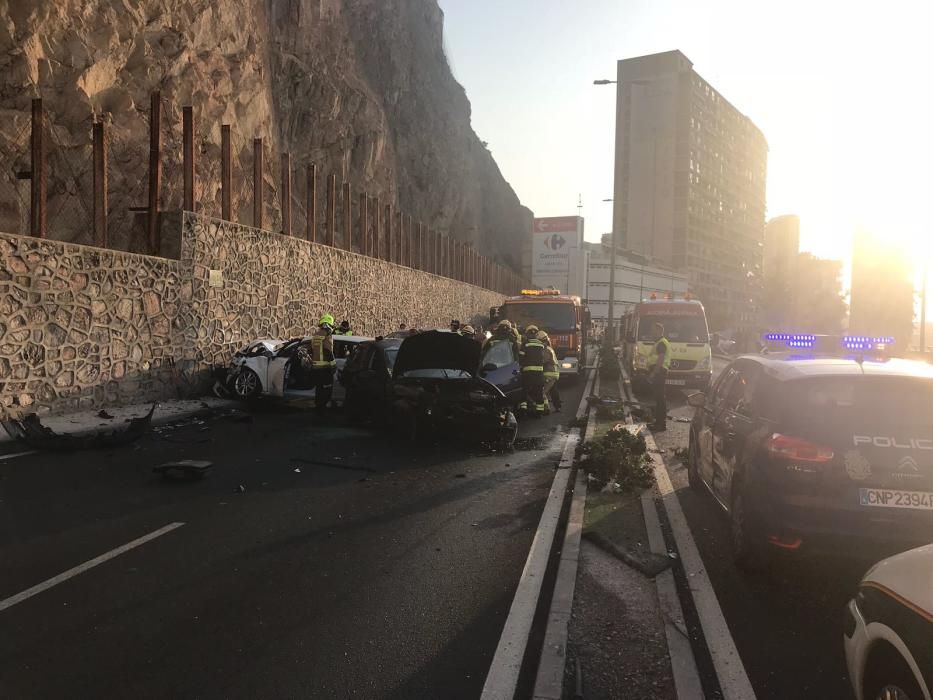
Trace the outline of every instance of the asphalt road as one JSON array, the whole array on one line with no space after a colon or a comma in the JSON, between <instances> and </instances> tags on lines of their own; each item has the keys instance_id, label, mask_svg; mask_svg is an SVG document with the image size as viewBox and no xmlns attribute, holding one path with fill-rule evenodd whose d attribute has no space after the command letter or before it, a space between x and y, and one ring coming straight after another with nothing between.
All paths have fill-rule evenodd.
<instances>
[{"instance_id":1,"label":"asphalt road","mask_svg":"<svg viewBox=\"0 0 933 700\"><path fill-rule=\"evenodd\" d=\"M480 692L560 456L563 425L572 418L584 386L565 387L566 412L523 424L515 452L495 454L465 445L419 447L302 410L271 407L254 411L248 421L231 416L193 422L149 435L133 447L60 455L32 455L0 463L0 601L173 522L181 526L4 610L0 602L0 698L476 698ZM212 460L213 474L197 483L164 482L150 473L154 465L179 458Z\"/></svg>"},{"instance_id":2,"label":"asphalt road","mask_svg":"<svg viewBox=\"0 0 933 700\"><path fill-rule=\"evenodd\" d=\"M694 492L689 488L686 471L673 457L673 449L687 446L689 424L669 421L668 432L654 435L658 445L665 450L665 460L675 489L758 700L787 700L795 698L821 698L847 700L853 697L847 678L843 647L843 608L854 593L861 576L873 562L838 559L789 557L779 561L772 571L748 575L736 569L731 559L728 520L711 496ZM670 415L677 417L691 417L693 411L679 399L669 402ZM726 363L716 360L715 370L720 372Z\"/></svg>"}]
</instances>

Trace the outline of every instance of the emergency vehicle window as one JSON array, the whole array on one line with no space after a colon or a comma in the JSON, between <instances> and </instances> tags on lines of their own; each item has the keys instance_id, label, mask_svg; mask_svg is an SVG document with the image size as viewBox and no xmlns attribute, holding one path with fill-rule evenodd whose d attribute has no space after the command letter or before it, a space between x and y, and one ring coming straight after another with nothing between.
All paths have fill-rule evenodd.
<instances>
[{"instance_id":1,"label":"emergency vehicle window","mask_svg":"<svg viewBox=\"0 0 933 700\"><path fill-rule=\"evenodd\" d=\"M534 325L550 334L575 332L576 326L576 315L573 303L531 302L522 303L507 303L503 310L504 317L516 323L519 327L524 328L530 325Z\"/></svg>"},{"instance_id":2,"label":"emergency vehicle window","mask_svg":"<svg viewBox=\"0 0 933 700\"><path fill-rule=\"evenodd\" d=\"M925 439L933 438L933 381L927 379L898 377L864 377L824 377L788 382L784 400L784 412L786 420L792 428L802 431L812 426L831 431L850 431L856 428L870 434L888 434L877 432L881 430L893 434Z\"/></svg>"},{"instance_id":3,"label":"emergency vehicle window","mask_svg":"<svg viewBox=\"0 0 933 700\"><path fill-rule=\"evenodd\" d=\"M481 366L492 364L498 369L513 364L515 361L512 348L512 344L506 341L492 342L482 357Z\"/></svg>"},{"instance_id":4,"label":"emergency vehicle window","mask_svg":"<svg viewBox=\"0 0 933 700\"><path fill-rule=\"evenodd\" d=\"M663 324L665 331L665 335L670 342L695 343L709 343L708 331L705 319L701 316L692 316L644 315L639 318L638 325L638 340L644 342L652 341L654 332L653 327L656 322Z\"/></svg>"}]
</instances>

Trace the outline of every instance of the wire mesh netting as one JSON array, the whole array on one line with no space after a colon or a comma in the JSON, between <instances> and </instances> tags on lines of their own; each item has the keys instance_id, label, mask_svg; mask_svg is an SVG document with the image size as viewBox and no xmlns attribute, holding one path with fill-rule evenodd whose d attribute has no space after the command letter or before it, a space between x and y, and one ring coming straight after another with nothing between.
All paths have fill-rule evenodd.
<instances>
[{"instance_id":1,"label":"wire mesh netting","mask_svg":"<svg viewBox=\"0 0 933 700\"><path fill-rule=\"evenodd\" d=\"M58 124L53 113L49 113L47 132L49 137L47 152L47 223L48 235L56 239L87 245L94 245L93 197L94 193L93 172L92 122L83 123L70 129Z\"/></svg>"},{"instance_id":2,"label":"wire mesh netting","mask_svg":"<svg viewBox=\"0 0 933 700\"><path fill-rule=\"evenodd\" d=\"M0 138L0 231L11 233L28 234L30 230L30 181L22 176L31 169L30 139L31 135L30 121L28 116L14 122L9 132L12 136Z\"/></svg>"},{"instance_id":3,"label":"wire mesh netting","mask_svg":"<svg viewBox=\"0 0 933 700\"><path fill-rule=\"evenodd\" d=\"M107 139L108 181L108 225L110 246L118 249L143 251L148 249L147 235L148 175L148 145L127 135L128 131L112 129ZM139 115L145 125L145 132L148 133L149 117L148 113ZM139 129L136 133L142 133L143 129Z\"/></svg>"},{"instance_id":4,"label":"wire mesh netting","mask_svg":"<svg viewBox=\"0 0 933 700\"><path fill-rule=\"evenodd\" d=\"M280 202L280 190L281 164L278 156L264 140L262 146L262 197L261 222L256 220L254 213L254 138L234 133L232 137L233 184L234 200L233 205L234 219L242 223L273 231L282 231L282 214Z\"/></svg>"}]
</instances>

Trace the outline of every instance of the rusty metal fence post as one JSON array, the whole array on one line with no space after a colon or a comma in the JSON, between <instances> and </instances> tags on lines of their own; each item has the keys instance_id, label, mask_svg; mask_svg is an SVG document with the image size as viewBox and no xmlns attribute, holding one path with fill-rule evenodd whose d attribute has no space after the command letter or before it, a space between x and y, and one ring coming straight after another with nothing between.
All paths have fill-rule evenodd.
<instances>
[{"instance_id":1,"label":"rusty metal fence post","mask_svg":"<svg viewBox=\"0 0 933 700\"><path fill-rule=\"evenodd\" d=\"M382 211L379 207L379 197L373 197L373 204L372 208L373 218L373 258L382 258L382 242L379 235L379 218Z\"/></svg>"},{"instance_id":2,"label":"rusty metal fence post","mask_svg":"<svg viewBox=\"0 0 933 700\"><path fill-rule=\"evenodd\" d=\"M47 233L47 184L44 111L41 98L32 99L31 130L30 214L30 231L32 236L45 238Z\"/></svg>"},{"instance_id":3,"label":"rusty metal fence post","mask_svg":"<svg viewBox=\"0 0 933 700\"><path fill-rule=\"evenodd\" d=\"M325 231L325 243L330 246L334 247L335 243L336 211L336 173L331 173L328 178L327 191L327 205Z\"/></svg>"},{"instance_id":4,"label":"rusty metal fence post","mask_svg":"<svg viewBox=\"0 0 933 700\"><path fill-rule=\"evenodd\" d=\"M104 248L109 247L108 216L108 173L107 146L105 124L99 121L93 124L93 185L94 199L93 203L94 237L95 245Z\"/></svg>"},{"instance_id":5,"label":"rusty metal fence post","mask_svg":"<svg viewBox=\"0 0 933 700\"><path fill-rule=\"evenodd\" d=\"M386 246L385 250L386 254L386 260L393 263L393 238L392 223L393 221L392 208L391 204L385 204L385 228Z\"/></svg>"},{"instance_id":6,"label":"rusty metal fence post","mask_svg":"<svg viewBox=\"0 0 933 700\"><path fill-rule=\"evenodd\" d=\"M254 138L253 143L253 227L259 229L263 228L263 191L264 187L263 164L263 138Z\"/></svg>"},{"instance_id":7,"label":"rusty metal fence post","mask_svg":"<svg viewBox=\"0 0 933 700\"><path fill-rule=\"evenodd\" d=\"M194 212L195 206L195 160L193 107L184 105L182 110L183 122L183 210Z\"/></svg>"},{"instance_id":8,"label":"rusty metal fence post","mask_svg":"<svg viewBox=\"0 0 933 700\"><path fill-rule=\"evenodd\" d=\"M424 250L424 230L423 223L419 221L417 225L417 269L422 271L425 269Z\"/></svg>"},{"instance_id":9,"label":"rusty metal fence post","mask_svg":"<svg viewBox=\"0 0 933 700\"><path fill-rule=\"evenodd\" d=\"M316 201L317 177L317 169L315 163L311 163L307 166L306 175L306 206L307 210L306 233L307 240L311 242L316 242L316 227L317 205Z\"/></svg>"},{"instance_id":10,"label":"rusty metal fence post","mask_svg":"<svg viewBox=\"0 0 933 700\"><path fill-rule=\"evenodd\" d=\"M232 149L231 128L229 124L223 124L221 127L221 218L228 221L232 220L233 202L233 184Z\"/></svg>"},{"instance_id":11,"label":"rusty metal fence post","mask_svg":"<svg viewBox=\"0 0 933 700\"><path fill-rule=\"evenodd\" d=\"M151 93L150 116L150 137L147 229L150 252L154 254L158 254L160 247L158 221L159 207L161 192L161 96L159 91Z\"/></svg>"},{"instance_id":12,"label":"rusty metal fence post","mask_svg":"<svg viewBox=\"0 0 933 700\"><path fill-rule=\"evenodd\" d=\"M290 153L283 153L281 157L281 169L282 167L281 181L282 191L280 204L282 220L282 231L284 235L292 236L292 197L291 193L292 185Z\"/></svg>"},{"instance_id":13,"label":"rusty metal fence post","mask_svg":"<svg viewBox=\"0 0 933 700\"><path fill-rule=\"evenodd\" d=\"M399 210L396 214L396 226L395 237L397 241L398 250L394 261L403 266L404 262L404 246L403 223L403 213Z\"/></svg>"},{"instance_id":14,"label":"rusty metal fence post","mask_svg":"<svg viewBox=\"0 0 933 700\"><path fill-rule=\"evenodd\" d=\"M359 195L359 212L358 212L360 236L360 253L365 256L368 255L368 214L367 210L368 200L366 193L361 191Z\"/></svg>"},{"instance_id":15,"label":"rusty metal fence post","mask_svg":"<svg viewBox=\"0 0 933 700\"><path fill-rule=\"evenodd\" d=\"M351 186L349 182L344 182L342 187L343 205L343 218L342 223L343 227L344 247L348 250L352 252L352 214L351 191Z\"/></svg>"}]
</instances>

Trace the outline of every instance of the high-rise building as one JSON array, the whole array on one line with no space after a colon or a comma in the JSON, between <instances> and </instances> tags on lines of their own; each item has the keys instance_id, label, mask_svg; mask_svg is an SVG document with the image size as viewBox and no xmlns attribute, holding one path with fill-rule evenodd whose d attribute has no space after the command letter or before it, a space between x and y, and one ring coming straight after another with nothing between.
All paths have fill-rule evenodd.
<instances>
[{"instance_id":1,"label":"high-rise building","mask_svg":"<svg viewBox=\"0 0 933 700\"><path fill-rule=\"evenodd\" d=\"M692 290L706 305L712 326L721 328L755 321L761 280L762 247L765 221L765 191L768 144L760 130L692 69L692 64L679 50L618 61L617 71L617 119L615 165L614 228L620 245L687 272Z\"/></svg>"},{"instance_id":2,"label":"high-rise building","mask_svg":"<svg viewBox=\"0 0 933 700\"><path fill-rule=\"evenodd\" d=\"M763 251L762 271L766 277L771 270L781 271L791 264L799 252L800 230L800 218L796 215L783 215L769 219L765 227Z\"/></svg>"},{"instance_id":3,"label":"high-rise building","mask_svg":"<svg viewBox=\"0 0 933 700\"><path fill-rule=\"evenodd\" d=\"M855 237L850 298L850 332L865 335L893 337L900 347L905 348L911 344L914 320L914 301L913 272L911 260L905 251L875 236L862 232Z\"/></svg>"},{"instance_id":4,"label":"high-rise building","mask_svg":"<svg viewBox=\"0 0 933 700\"><path fill-rule=\"evenodd\" d=\"M800 219L795 215L785 215L770 219L765 226L762 266L762 297L760 305L760 317L765 327L777 331L785 329L789 330L794 326L796 318L798 291L796 280L799 255Z\"/></svg>"}]
</instances>

